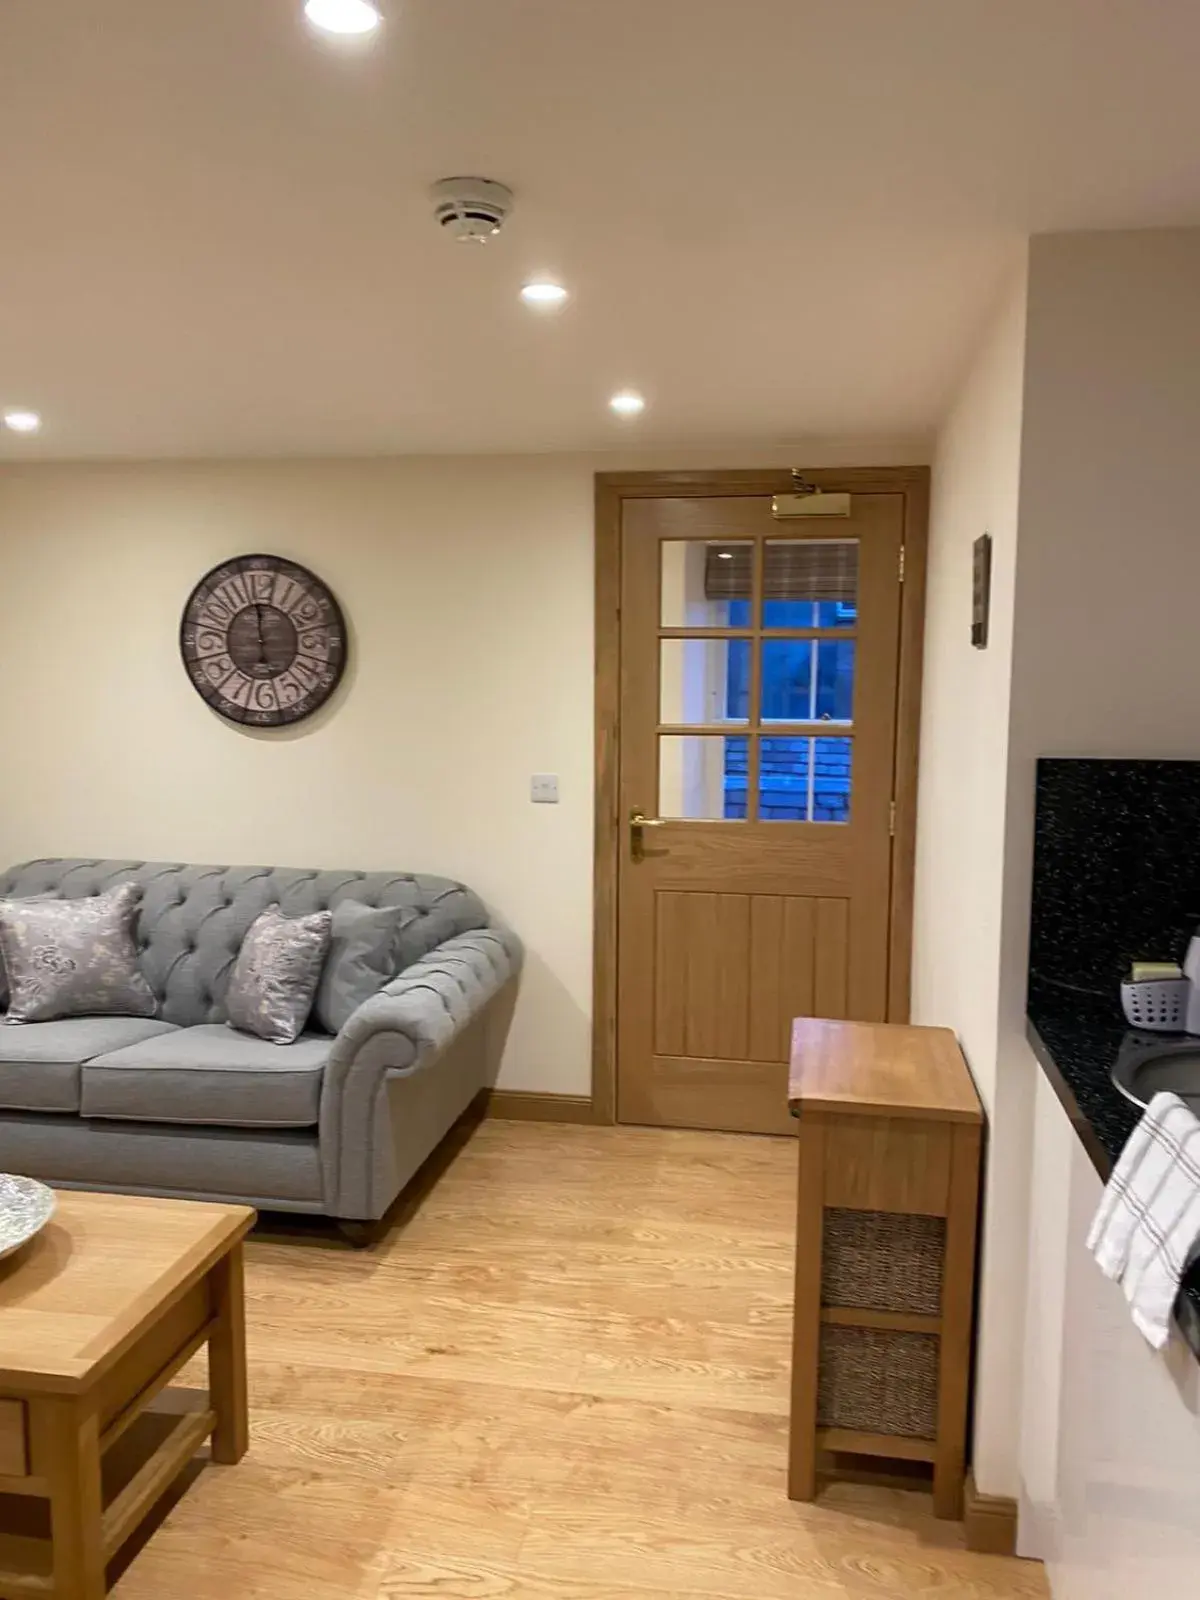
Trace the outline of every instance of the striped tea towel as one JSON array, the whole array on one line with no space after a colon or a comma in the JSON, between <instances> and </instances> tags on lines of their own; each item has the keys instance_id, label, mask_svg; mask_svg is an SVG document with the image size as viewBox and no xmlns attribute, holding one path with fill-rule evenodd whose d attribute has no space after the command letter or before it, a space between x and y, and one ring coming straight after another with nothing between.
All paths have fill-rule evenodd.
<instances>
[{"instance_id":1,"label":"striped tea towel","mask_svg":"<svg viewBox=\"0 0 1200 1600\"><path fill-rule=\"evenodd\" d=\"M1172 1312L1179 1286L1200 1238L1200 1123L1181 1098L1166 1092L1156 1095L1127 1144L1109 1180L1088 1237L1088 1247L1107 1276L1121 1284L1138 1329L1156 1349L1168 1342Z\"/></svg>"}]
</instances>

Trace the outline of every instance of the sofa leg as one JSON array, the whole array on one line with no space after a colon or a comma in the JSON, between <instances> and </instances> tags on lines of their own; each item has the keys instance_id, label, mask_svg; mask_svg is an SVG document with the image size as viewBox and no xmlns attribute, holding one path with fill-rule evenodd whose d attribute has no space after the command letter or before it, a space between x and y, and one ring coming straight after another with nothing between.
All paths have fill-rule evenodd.
<instances>
[{"instance_id":1,"label":"sofa leg","mask_svg":"<svg viewBox=\"0 0 1200 1600\"><path fill-rule=\"evenodd\" d=\"M356 1249L368 1249L379 1239L381 1227L380 1221L374 1220L338 1219L337 1224L338 1229L343 1238Z\"/></svg>"}]
</instances>

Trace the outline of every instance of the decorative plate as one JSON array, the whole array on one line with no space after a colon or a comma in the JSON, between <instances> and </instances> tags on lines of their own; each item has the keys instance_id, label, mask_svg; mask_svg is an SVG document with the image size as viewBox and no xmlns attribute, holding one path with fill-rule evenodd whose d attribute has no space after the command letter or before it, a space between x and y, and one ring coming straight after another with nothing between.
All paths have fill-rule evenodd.
<instances>
[{"instance_id":1,"label":"decorative plate","mask_svg":"<svg viewBox=\"0 0 1200 1600\"><path fill-rule=\"evenodd\" d=\"M52 1191L39 1181L26 1177L0 1173L0 1260L10 1255L35 1236L52 1217L57 1201Z\"/></svg>"}]
</instances>

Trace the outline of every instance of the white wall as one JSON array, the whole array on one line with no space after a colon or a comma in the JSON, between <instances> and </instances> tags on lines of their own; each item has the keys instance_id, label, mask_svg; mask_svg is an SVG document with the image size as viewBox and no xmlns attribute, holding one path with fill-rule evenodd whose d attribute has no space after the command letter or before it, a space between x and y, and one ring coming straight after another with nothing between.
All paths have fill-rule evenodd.
<instances>
[{"instance_id":1,"label":"white wall","mask_svg":"<svg viewBox=\"0 0 1200 1600\"><path fill-rule=\"evenodd\" d=\"M1012 681L1000 1006L1000 1053L1024 1071L1033 1069L1023 1038L1036 764L1037 756L1200 757L1200 699L1195 688L1200 555L1195 468L1200 427L1200 228L1044 236L1031 243L1025 414Z\"/></svg>"},{"instance_id":2,"label":"white wall","mask_svg":"<svg viewBox=\"0 0 1200 1600\"><path fill-rule=\"evenodd\" d=\"M443 458L368 461L0 466L0 673L5 780L0 786L0 864L43 853L418 869L460 877L477 888L526 940L529 966L501 1082L507 1087L586 1095L590 1086L593 679L593 472L626 467L883 464L925 459L920 444L867 440L858 445L784 447L754 461L741 451L726 456ZM352 631L351 670L334 704L312 721L284 734L245 733L218 720L192 691L178 659L178 617L191 587L208 567L233 554L266 549L311 565L340 596ZM528 777L543 770L560 774L560 806L531 806Z\"/></svg>"},{"instance_id":3,"label":"white wall","mask_svg":"<svg viewBox=\"0 0 1200 1600\"><path fill-rule=\"evenodd\" d=\"M1046 236L1031 242L1026 406L1013 699L1016 754L1194 756L1200 753L1200 699L1195 692L1197 609L1200 581L1196 470L1200 417L1200 229ZM1028 792L1033 772L1027 767L1014 773L1020 788Z\"/></svg>"},{"instance_id":4,"label":"white wall","mask_svg":"<svg viewBox=\"0 0 1200 1600\"><path fill-rule=\"evenodd\" d=\"M1086 1233L1101 1194L1102 1184L1047 1083L1037 1090L1035 1174L1024 1427L1022 1440L1021 1553L1045 1559L1054 1600L1123 1600L1153 1596L1157 1600L1189 1600L1196 1594L1200 1550L1200 1365L1177 1333L1165 1353L1154 1352L1132 1325L1120 1288L1100 1275L1085 1247Z\"/></svg>"},{"instance_id":5,"label":"white wall","mask_svg":"<svg viewBox=\"0 0 1200 1600\"><path fill-rule=\"evenodd\" d=\"M1026 280L1023 268L1003 298L937 441L934 467L921 743L914 946L913 1020L955 1028L992 1124L984 1212L974 1450L976 1478L985 1493L1014 1493L1018 1434L1011 1396L1019 1379L1020 1289L1025 1241L1019 1177L1013 1185L1002 1128L1008 1117L1007 1094L997 1083L997 1031L1009 704L1023 397ZM986 531L993 537L992 599L988 650L975 650L970 643L973 542Z\"/></svg>"},{"instance_id":6,"label":"white wall","mask_svg":"<svg viewBox=\"0 0 1200 1600\"><path fill-rule=\"evenodd\" d=\"M1060 1534L1059 1487L1059 1442L1063 1368L1067 1358L1068 1321L1078 1309L1067 1304L1068 1254L1084 1242L1073 1238L1068 1223L1073 1170L1078 1157L1090 1167L1090 1162L1046 1075L1038 1071L1033 1080L1033 1137L1031 1146L1028 1250L1020 1407L1019 1482L1019 1548L1022 1555L1045 1560L1058 1545Z\"/></svg>"},{"instance_id":7,"label":"white wall","mask_svg":"<svg viewBox=\"0 0 1200 1600\"><path fill-rule=\"evenodd\" d=\"M1200 427L1200 229L1045 236L1031 244L1019 562L1017 567L999 1005L998 1074L1009 1099L1006 1158L1014 1174L1034 1146L1034 1088L1039 1070L1023 1036L1037 756L1200 757L1200 701L1195 692L1196 595L1200 594L1200 541L1196 527L1195 459ZM1027 1222L1035 1292L1039 1294L1039 1232L1047 1226L1036 1191ZM1035 1356L1026 1377L1044 1415L1050 1397L1036 1387L1046 1379ZM1025 1505L1036 1504L1045 1485L1024 1484ZM1037 1540L1037 1528L1021 1526L1023 1543ZM1200 1464L1200 1442L1192 1432L1193 1464ZM1064 1578L1062 1594L1086 1592Z\"/></svg>"},{"instance_id":8,"label":"white wall","mask_svg":"<svg viewBox=\"0 0 1200 1600\"><path fill-rule=\"evenodd\" d=\"M1200 428L1200 229L1046 236L1031 241L1022 364L1019 294L1005 308L938 440L923 734L914 1006L916 1020L956 1027L989 1110L990 1129L974 1455L977 1479L984 1493L1016 1496L1020 1487L1019 1426L1022 1381L1044 1385L1036 1354L1024 1375L1023 1310L1032 1256L1030 1315L1056 1315L1036 1232L1043 1221L1029 1202L1038 1069L1023 1036L1036 757L1046 755L1200 756L1200 699L1194 689L1196 606L1200 575L1193 465ZM967 645L969 543L985 526L998 533L992 647L975 657Z\"/></svg>"},{"instance_id":9,"label":"white wall","mask_svg":"<svg viewBox=\"0 0 1200 1600\"><path fill-rule=\"evenodd\" d=\"M915 1020L954 1025L990 1112L994 1097L1001 874L1008 747L1008 706L1011 669L1025 339L1025 269L1008 289L937 439L933 474L921 740L914 951L913 1011ZM993 537L992 597L989 647L983 652L970 644L973 542L985 532Z\"/></svg>"}]
</instances>

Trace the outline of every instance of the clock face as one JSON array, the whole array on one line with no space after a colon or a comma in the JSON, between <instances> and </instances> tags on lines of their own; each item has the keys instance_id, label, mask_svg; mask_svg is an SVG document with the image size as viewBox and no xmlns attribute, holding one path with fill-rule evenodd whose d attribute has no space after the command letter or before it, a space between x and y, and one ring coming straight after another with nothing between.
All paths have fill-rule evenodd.
<instances>
[{"instance_id":1,"label":"clock face","mask_svg":"<svg viewBox=\"0 0 1200 1600\"><path fill-rule=\"evenodd\" d=\"M332 696L346 664L346 632L342 613L331 591L307 569L280 557L251 554L228 561L210 571L193 590L184 612L180 632L181 654L196 692L220 715L239 724L263 727L290 725L310 715Z\"/></svg>"}]
</instances>

